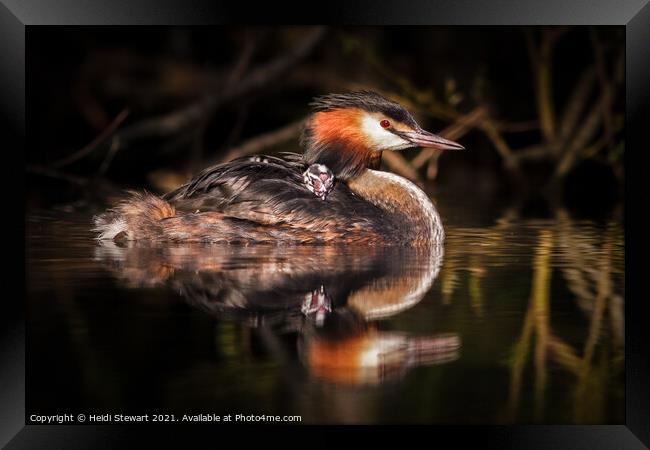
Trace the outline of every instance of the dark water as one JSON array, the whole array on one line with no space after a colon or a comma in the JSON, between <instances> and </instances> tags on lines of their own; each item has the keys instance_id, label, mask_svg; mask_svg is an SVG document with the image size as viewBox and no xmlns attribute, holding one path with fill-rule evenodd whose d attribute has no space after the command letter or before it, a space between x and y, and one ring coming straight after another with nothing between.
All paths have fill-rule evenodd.
<instances>
[{"instance_id":1,"label":"dark water","mask_svg":"<svg viewBox=\"0 0 650 450\"><path fill-rule=\"evenodd\" d=\"M509 212L481 226L457 219L451 209L441 209L447 236L444 247L421 251L407 249L193 245L146 247L96 243L89 232L90 214L34 212L27 217L28 363L28 413L145 414L211 414L300 415L305 423L624 423L624 241L621 221L576 221L560 210L547 220L524 220Z\"/></svg>"}]
</instances>

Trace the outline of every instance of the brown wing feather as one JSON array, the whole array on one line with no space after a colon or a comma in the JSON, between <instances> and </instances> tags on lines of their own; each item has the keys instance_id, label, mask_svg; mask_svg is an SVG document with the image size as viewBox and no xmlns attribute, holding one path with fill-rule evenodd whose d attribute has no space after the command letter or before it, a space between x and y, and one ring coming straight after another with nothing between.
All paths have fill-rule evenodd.
<instances>
[{"instance_id":1,"label":"brown wing feather","mask_svg":"<svg viewBox=\"0 0 650 450\"><path fill-rule=\"evenodd\" d=\"M98 239L113 239L123 235L130 240L249 243L254 242L279 243L367 243L398 244L400 239L399 220L353 193L344 182L338 181L325 202L311 193L304 184L302 173L305 167L299 154L285 154L278 156L261 156L252 162L248 157L210 168L185 185L161 198L148 194L133 193L106 213L95 218L95 229L99 234Z\"/></svg>"},{"instance_id":2,"label":"brown wing feather","mask_svg":"<svg viewBox=\"0 0 650 450\"><path fill-rule=\"evenodd\" d=\"M179 211L206 213L211 212L219 213L222 221L226 218L238 219L237 227L254 229L261 233L261 228L275 227L264 231L272 239L277 239L279 234L283 235L304 233L322 235L315 240L323 240L325 235L331 235L332 239L345 238L347 234L356 233L360 239L369 235L382 236L391 235L394 230L393 221L372 204L354 195L345 183L338 181L325 202L317 197L304 186L302 174L306 167L300 154L284 153L278 156L257 156L253 162L250 158L242 158L207 169L190 182L173 192L166 195L165 199Z\"/></svg>"}]
</instances>

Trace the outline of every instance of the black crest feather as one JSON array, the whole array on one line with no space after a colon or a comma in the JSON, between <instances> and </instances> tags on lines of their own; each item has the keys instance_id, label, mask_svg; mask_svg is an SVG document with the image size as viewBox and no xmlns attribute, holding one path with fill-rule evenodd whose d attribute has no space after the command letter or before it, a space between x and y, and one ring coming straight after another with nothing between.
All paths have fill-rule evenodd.
<instances>
[{"instance_id":1,"label":"black crest feather","mask_svg":"<svg viewBox=\"0 0 650 450\"><path fill-rule=\"evenodd\" d=\"M380 112L388 117L414 127L418 125L417 124L410 113L399 104L386 98L374 91L357 91L353 92L338 94L329 94L317 97L309 104L314 112L330 111L345 108L357 108L371 112Z\"/></svg>"}]
</instances>

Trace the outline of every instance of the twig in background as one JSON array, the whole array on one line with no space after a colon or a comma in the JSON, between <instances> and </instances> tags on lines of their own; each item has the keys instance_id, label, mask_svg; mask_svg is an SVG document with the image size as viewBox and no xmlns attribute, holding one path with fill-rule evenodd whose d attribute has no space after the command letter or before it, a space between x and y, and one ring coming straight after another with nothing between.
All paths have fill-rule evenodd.
<instances>
[{"instance_id":1,"label":"twig in background","mask_svg":"<svg viewBox=\"0 0 650 450\"><path fill-rule=\"evenodd\" d=\"M243 130L248 118L249 114L250 103L243 101L237 108L235 120L234 124L230 130L220 153L227 149L232 148L234 144L238 141L241 136Z\"/></svg>"},{"instance_id":2,"label":"twig in background","mask_svg":"<svg viewBox=\"0 0 650 450\"><path fill-rule=\"evenodd\" d=\"M38 165L27 165L26 168L27 172L30 173L43 176L54 179L62 180L81 187L86 186L89 182L89 180L85 178L65 173L52 168Z\"/></svg>"},{"instance_id":3,"label":"twig in background","mask_svg":"<svg viewBox=\"0 0 650 450\"><path fill-rule=\"evenodd\" d=\"M457 121L441 131L439 135L447 139L456 140L465 134L485 117L487 110L483 107L477 107L469 113L457 119ZM435 155L438 155L442 152L434 149L424 149L410 162L415 169L421 168L429 159Z\"/></svg>"},{"instance_id":4,"label":"twig in background","mask_svg":"<svg viewBox=\"0 0 650 450\"><path fill-rule=\"evenodd\" d=\"M524 121L511 122L505 121L495 121L495 124L500 131L506 133L516 133L532 131L539 130L539 121L535 119L536 120Z\"/></svg>"},{"instance_id":5,"label":"twig in background","mask_svg":"<svg viewBox=\"0 0 650 450\"><path fill-rule=\"evenodd\" d=\"M592 145L584 148L581 155L583 159L593 158L604 148L609 144L608 140L606 136L604 136L595 141ZM612 130L615 134L621 131L623 127L622 121L618 120L614 120ZM610 157L614 157L618 153L614 150L609 153Z\"/></svg>"},{"instance_id":6,"label":"twig in background","mask_svg":"<svg viewBox=\"0 0 650 450\"><path fill-rule=\"evenodd\" d=\"M231 70L225 82L225 89L228 89L234 86L241 79L248 69L258 47L258 36L255 34L249 31L246 35L243 48L240 53L239 57L233 65Z\"/></svg>"},{"instance_id":7,"label":"twig in background","mask_svg":"<svg viewBox=\"0 0 650 450\"><path fill-rule=\"evenodd\" d=\"M79 112L86 121L93 129L98 131L103 129L109 124L110 120L103 106L93 93L91 88L91 84L86 73L90 64L86 61L80 69L80 74L72 87L72 98L76 105Z\"/></svg>"},{"instance_id":8,"label":"twig in background","mask_svg":"<svg viewBox=\"0 0 650 450\"><path fill-rule=\"evenodd\" d=\"M579 157L579 153L588 146L589 142L594 138L598 129L602 122L601 105L605 100L602 94L597 103L592 109L582 123L571 142L567 146L565 151L560 159L553 176L556 179L563 178L575 164Z\"/></svg>"},{"instance_id":9,"label":"twig in background","mask_svg":"<svg viewBox=\"0 0 650 450\"><path fill-rule=\"evenodd\" d=\"M438 151L430 157L428 163L426 172L426 176L428 180L432 180L436 178L438 173L438 162L442 152Z\"/></svg>"},{"instance_id":10,"label":"twig in background","mask_svg":"<svg viewBox=\"0 0 650 450\"><path fill-rule=\"evenodd\" d=\"M553 155L553 150L550 145L546 143L541 144L533 145L518 150L513 156L518 160L518 163L520 166L522 161L530 161L547 159Z\"/></svg>"},{"instance_id":11,"label":"twig in background","mask_svg":"<svg viewBox=\"0 0 650 450\"><path fill-rule=\"evenodd\" d=\"M537 87L536 91L538 103L538 110L541 130L547 141L553 141L555 137L555 117L553 97L552 76L552 56L554 48L554 43L546 29L542 34L542 41L540 45L535 73L536 83Z\"/></svg>"},{"instance_id":12,"label":"twig in background","mask_svg":"<svg viewBox=\"0 0 650 450\"><path fill-rule=\"evenodd\" d=\"M355 52L362 56L380 75L384 77L393 84L401 89L403 95L394 96L396 101L407 106L414 104L421 106L426 106L427 112L437 119L448 121L455 121L462 115L455 108L436 99L435 95L432 91L418 88L407 78L403 76L381 60L372 49L372 45L367 42L363 42L351 34L339 33L345 52Z\"/></svg>"},{"instance_id":13,"label":"twig in background","mask_svg":"<svg viewBox=\"0 0 650 450\"><path fill-rule=\"evenodd\" d=\"M167 114L145 120L122 130L119 136L124 142L145 137L166 137L172 135L202 119L207 113L228 102L233 101L260 88L281 77L292 67L308 55L323 38L327 29L323 27L317 27L311 32L294 47L288 50L286 54L255 70L230 89L225 91L220 86L207 94L196 102L185 107Z\"/></svg>"},{"instance_id":14,"label":"twig in background","mask_svg":"<svg viewBox=\"0 0 650 450\"><path fill-rule=\"evenodd\" d=\"M604 46L598 38L596 28L590 27L590 35L595 58L598 77L602 92L603 98L601 105L601 113L603 116L603 127L605 136L610 150L613 150L615 145L612 115L613 116L612 106L613 94L613 84L608 78L605 63Z\"/></svg>"},{"instance_id":15,"label":"twig in background","mask_svg":"<svg viewBox=\"0 0 650 450\"><path fill-rule=\"evenodd\" d=\"M476 107L473 111L459 119L458 121L439 133L444 137L451 140L457 140L479 124L485 117L487 110L483 107ZM425 149L415 158L426 157L425 151L429 154L426 175L427 179L432 180L436 178L438 173L438 162L443 153L443 150ZM415 166L416 161L411 162Z\"/></svg>"},{"instance_id":16,"label":"twig in background","mask_svg":"<svg viewBox=\"0 0 650 450\"><path fill-rule=\"evenodd\" d=\"M403 90L408 99L425 108L428 113L441 120L458 121L463 116L456 109L437 100L431 91L418 89L407 79L387 68L373 53L368 50L369 46L361 46L356 40L343 36L347 39L344 43L358 52L383 75ZM503 137L496 121L488 117L484 117L481 121L477 121L476 127L484 132L502 158L506 169L517 178L521 178L517 159ZM417 173L401 155L391 155L384 159L395 170L401 170L401 174L412 179L419 179L413 175ZM546 39L549 45L554 43L565 30L560 28L548 31ZM424 165L434 153L428 151L416 160L418 168ZM428 172L429 176L435 176L438 167L429 165ZM401 103L408 103L400 99Z\"/></svg>"},{"instance_id":17,"label":"twig in background","mask_svg":"<svg viewBox=\"0 0 650 450\"><path fill-rule=\"evenodd\" d=\"M116 153L117 153L120 148L120 141L118 137L114 137L111 141L111 144L107 153L97 173L98 175L102 175L106 173L112 162Z\"/></svg>"},{"instance_id":18,"label":"twig in background","mask_svg":"<svg viewBox=\"0 0 650 450\"><path fill-rule=\"evenodd\" d=\"M526 28L526 41L530 56L531 63L535 84L535 90L541 131L547 142L554 142L556 133L555 111L553 97L552 75L553 67L553 55L556 44L558 40L568 29L561 27L555 28L546 28L542 30L540 44L536 45L532 30Z\"/></svg>"},{"instance_id":19,"label":"twig in background","mask_svg":"<svg viewBox=\"0 0 650 450\"><path fill-rule=\"evenodd\" d=\"M391 151L383 152L383 161L395 172L411 180L420 181L420 178L417 172L412 166L407 159L406 160L403 156L396 152Z\"/></svg>"},{"instance_id":20,"label":"twig in background","mask_svg":"<svg viewBox=\"0 0 650 450\"><path fill-rule=\"evenodd\" d=\"M88 144L76 152L62 159L51 164L52 167L57 168L63 167L72 163L86 156L99 147L99 145L115 132L121 123L129 116L129 109L123 109L116 117L99 135Z\"/></svg>"},{"instance_id":21,"label":"twig in background","mask_svg":"<svg viewBox=\"0 0 650 450\"><path fill-rule=\"evenodd\" d=\"M219 158L219 161L224 162L240 157L257 153L281 143L286 142L299 135L306 120L303 118L279 129L266 133L257 136L232 149L223 156Z\"/></svg>"},{"instance_id":22,"label":"twig in background","mask_svg":"<svg viewBox=\"0 0 650 450\"><path fill-rule=\"evenodd\" d=\"M611 102L608 92L613 92L618 86L622 80L620 67L623 63L623 58L619 55L612 79L610 82L610 88L602 91L600 96L591 110L582 123L582 126L575 135L573 139L568 145L557 166L553 176L554 180L560 179L568 174L580 157L584 157L581 153L589 150L588 144L594 137L603 120L602 108L604 103Z\"/></svg>"},{"instance_id":23,"label":"twig in background","mask_svg":"<svg viewBox=\"0 0 650 450\"><path fill-rule=\"evenodd\" d=\"M519 169L518 160L509 146L499 131L493 120L487 117L479 124L479 128L483 131L493 144L495 148L502 158L504 162L504 167L514 175L519 176Z\"/></svg>"},{"instance_id":24,"label":"twig in background","mask_svg":"<svg viewBox=\"0 0 650 450\"><path fill-rule=\"evenodd\" d=\"M595 70L592 65L583 72L575 86L566 104L561 120L558 137L560 145L556 149L561 150L563 145L568 141L572 132L575 131L577 124L595 85Z\"/></svg>"},{"instance_id":25,"label":"twig in background","mask_svg":"<svg viewBox=\"0 0 650 450\"><path fill-rule=\"evenodd\" d=\"M368 85L359 86L359 82L344 76L329 65L305 62L297 66L287 74L283 81L287 88L298 89L308 89L323 92L353 91L355 90L372 89Z\"/></svg>"},{"instance_id":26,"label":"twig in background","mask_svg":"<svg viewBox=\"0 0 650 450\"><path fill-rule=\"evenodd\" d=\"M244 75L248 69L259 44L260 36L254 33L249 30L246 34L244 45L239 58L234 64L225 82L225 89L230 89L238 83ZM235 123L224 142L223 149L228 149L238 140L248 118L249 102L243 101L237 107ZM201 122L202 129L206 127L208 114L205 120ZM197 165L200 161L198 157L194 159ZM200 134L203 135L203 129Z\"/></svg>"}]
</instances>

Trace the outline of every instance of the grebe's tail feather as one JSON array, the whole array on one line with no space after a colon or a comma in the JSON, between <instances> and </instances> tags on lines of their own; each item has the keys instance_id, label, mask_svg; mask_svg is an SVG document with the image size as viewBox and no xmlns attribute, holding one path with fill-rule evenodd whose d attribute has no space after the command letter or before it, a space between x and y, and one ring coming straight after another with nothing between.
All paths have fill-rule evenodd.
<instances>
[{"instance_id":1,"label":"grebe's tail feather","mask_svg":"<svg viewBox=\"0 0 650 450\"><path fill-rule=\"evenodd\" d=\"M282 227L269 227L244 219L229 217L220 212L213 211L195 212L179 211L166 200L151 194L130 191L127 198L105 213L95 217L93 231L97 233L97 240L116 240L163 242L219 242L223 243L262 242L273 242L277 233L282 233ZM311 238L308 234L304 233L304 238Z\"/></svg>"},{"instance_id":2,"label":"grebe's tail feather","mask_svg":"<svg viewBox=\"0 0 650 450\"><path fill-rule=\"evenodd\" d=\"M160 220L167 218L174 217L176 213L175 208L166 201L152 194L129 191L129 196L105 213L94 217L94 232L98 233L97 240L112 240L123 234L127 240L136 240L145 235L155 235L160 228Z\"/></svg>"}]
</instances>

